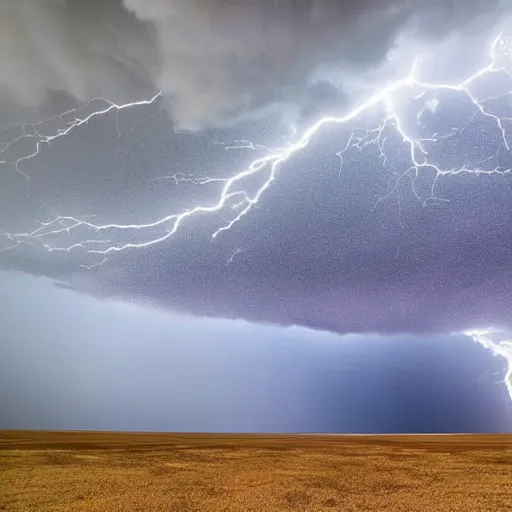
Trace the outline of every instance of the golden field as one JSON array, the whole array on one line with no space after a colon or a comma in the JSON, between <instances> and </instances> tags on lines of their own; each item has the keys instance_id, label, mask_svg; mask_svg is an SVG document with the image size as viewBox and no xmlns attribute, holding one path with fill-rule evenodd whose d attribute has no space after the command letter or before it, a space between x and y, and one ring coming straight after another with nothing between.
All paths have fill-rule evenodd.
<instances>
[{"instance_id":1,"label":"golden field","mask_svg":"<svg viewBox=\"0 0 512 512\"><path fill-rule=\"evenodd\" d=\"M238 435L0 431L0 510L49 512L76 511L126 512L149 511L201 512L206 511L242 512L299 511L374 511L435 512L512 511L512 435L408 436Z\"/></svg>"}]
</instances>

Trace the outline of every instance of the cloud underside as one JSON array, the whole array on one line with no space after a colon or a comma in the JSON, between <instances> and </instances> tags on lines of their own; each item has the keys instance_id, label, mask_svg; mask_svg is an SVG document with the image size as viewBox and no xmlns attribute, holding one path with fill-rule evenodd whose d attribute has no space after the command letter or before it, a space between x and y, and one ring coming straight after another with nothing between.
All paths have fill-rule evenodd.
<instances>
[{"instance_id":1,"label":"cloud underside","mask_svg":"<svg viewBox=\"0 0 512 512\"><path fill-rule=\"evenodd\" d=\"M3 253L3 261L10 267L63 280L64 286L105 298L113 297L192 315L236 319L282 325L297 325L334 332L427 333L459 332L472 328L497 327L512 330L512 275L510 226L512 222L510 191L501 178L446 178L437 191L451 201L422 207L404 188L401 211L395 197L372 211L378 180L360 166L350 172L366 178L355 186L350 176L320 184L312 180L307 191L298 192L283 178L289 197L262 198L260 209L246 217L243 222L212 242L210 237L213 219L205 219L203 228L185 226L176 237L161 245L114 255L110 262L93 272L77 273L75 264L66 255L33 251L20 258L19 252Z\"/></svg>"},{"instance_id":2,"label":"cloud underside","mask_svg":"<svg viewBox=\"0 0 512 512\"><path fill-rule=\"evenodd\" d=\"M465 29L483 31L497 20L506 3L498 0L370 0L348 1L324 0L113 0L6 0L0 7L0 84L4 94L25 105L39 105L47 101L49 92L63 92L82 102L100 96L115 100L139 99L159 89L165 92L174 120L180 127L194 128L246 115L265 105L277 102L300 103L307 100L304 88L319 67L326 66L355 74L379 65L404 31L411 34L411 43L431 39L436 41Z\"/></svg>"},{"instance_id":3,"label":"cloud underside","mask_svg":"<svg viewBox=\"0 0 512 512\"><path fill-rule=\"evenodd\" d=\"M293 225L280 226L279 221L261 229L268 235L257 246L235 256L230 264L226 265L226 256L206 248L193 255L186 251L173 263L164 251L136 256L137 273L100 277L95 283L104 295L147 300L157 306L203 316L246 319L250 321L302 326L341 333L356 332L400 333L459 332L469 328L494 326L508 330L512 329L512 270L510 232L512 209L504 202L500 213L482 216L479 208L472 210L470 200L467 209L460 207L458 214L467 216L468 221L461 227L446 209L441 208L434 212L419 212L401 228L389 217L383 221L381 211L352 226L354 233L338 232L329 223L329 215L336 216L334 210L323 211L326 217L308 225L308 218L298 216ZM504 195L496 194L489 202L500 208L499 198L504 199ZM399 214L393 205L386 215Z\"/></svg>"},{"instance_id":4,"label":"cloud underside","mask_svg":"<svg viewBox=\"0 0 512 512\"><path fill-rule=\"evenodd\" d=\"M185 222L177 235L162 245L114 254L109 263L91 272L76 271L84 253L47 252L24 247L0 253L2 266L62 280L64 286L103 297L116 297L196 315L303 326L340 332L448 332L490 326L512 329L511 195L504 177L462 175L440 179L436 191L451 201L434 203L425 208L414 199L408 180L399 203L396 196L374 209L376 199L384 194L391 182L379 159L362 158L347 162L340 177L333 146L324 147L320 134L300 157L283 167L277 180L255 209L233 228L212 241L210 237L221 219L212 215ZM300 101L301 90L319 65L330 65L357 75L380 64L399 36L408 31L414 41L437 39L477 26L483 31L494 24L506 2L484 0L420 1L416 0L314 1L143 0L105 1L14 0L0 5L0 81L6 94L25 105L39 105L51 92L85 101L96 96L136 100L158 88L164 89L175 121L186 128L215 123L276 101ZM150 109L126 111L117 119L120 138L113 119L97 119L43 150L39 157L23 163L35 194L62 214L112 214L126 208L130 222L162 216L183 203L182 188L151 188L152 178L170 170L232 171L239 162L212 160L213 150L159 125L154 110ZM5 215L22 208L5 186ZM476 146L470 139L458 154L469 154ZM19 188L20 174L3 175ZM232 127L235 138L247 138Z\"/></svg>"}]
</instances>

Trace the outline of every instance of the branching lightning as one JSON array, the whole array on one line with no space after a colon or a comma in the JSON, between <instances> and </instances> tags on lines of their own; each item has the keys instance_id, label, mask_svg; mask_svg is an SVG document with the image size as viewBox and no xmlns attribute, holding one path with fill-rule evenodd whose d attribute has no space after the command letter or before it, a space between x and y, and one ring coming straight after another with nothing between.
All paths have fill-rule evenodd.
<instances>
[{"instance_id":1,"label":"branching lightning","mask_svg":"<svg viewBox=\"0 0 512 512\"><path fill-rule=\"evenodd\" d=\"M56 140L65 137L72 131L86 124L94 118L105 115L113 111L117 112L137 106L150 105L163 95L159 91L155 96L148 100L143 100L119 105L102 98L96 98L91 100L79 108L73 109L38 123L30 123L18 125L22 129L22 134L8 142L0 143L0 164L10 164L14 165L17 171L29 180L29 178L21 169L21 164L38 156L43 145L49 145ZM9 150L19 143L29 140L35 143L35 147L34 151L17 159L10 159L6 158ZM80 117L80 113L98 102L108 105L101 109L93 111L92 113L84 117ZM45 127L49 126L56 121L64 122L64 126L60 126L54 133L47 135L44 134Z\"/></svg>"},{"instance_id":2,"label":"branching lightning","mask_svg":"<svg viewBox=\"0 0 512 512\"><path fill-rule=\"evenodd\" d=\"M503 382L506 386L509 395L512 400L512 338L507 339L505 334L498 331L492 328L487 329L469 330L464 333L485 348L491 351L496 356L504 358L507 362L507 370Z\"/></svg>"},{"instance_id":3,"label":"branching lightning","mask_svg":"<svg viewBox=\"0 0 512 512\"><path fill-rule=\"evenodd\" d=\"M399 135L410 156L410 166L401 174L417 177L423 169L434 170L438 178L443 175L464 173L505 175L511 173L512 169L498 166L487 168L480 166L486 161L478 162L472 166L464 164L457 168L444 168L430 159L428 147L443 139L455 136L465 128L453 129L448 133L427 138L417 138L407 133L403 120L395 106L398 96L406 90L418 90L418 97L429 92L451 91L467 97L474 106L475 112L473 117L482 116L495 124L502 141L501 147L510 153L510 145L507 134L507 125L512 119L497 116L485 106L489 99L480 101L470 88L482 77L492 74L503 74L512 80L512 68L500 64L500 60L510 57L511 49L510 41L500 35L492 42L488 65L458 84L432 83L422 81L418 76L419 58L415 63L409 75L378 91L345 115L339 117L327 116L310 126L296 142L282 149L271 149L242 140L233 146L225 146L226 150L245 148L263 150L266 154L255 159L247 168L226 178L200 177L178 173L166 178L174 180L176 184L188 182L200 185L215 182L221 183L222 187L216 200L210 203L196 205L178 213L173 213L151 222L145 223L117 224L113 223L97 224L84 219L66 215L58 215L46 222L42 222L32 231L21 233L3 233L10 243L5 249L11 249L23 243L40 247L48 251L70 251L80 249L91 255L95 254L101 257L129 249L139 249L164 242L175 234L189 217L229 210L233 212L230 219L212 234L213 239L224 231L228 230L250 212L274 181L281 166L293 156L308 146L313 138L327 125L342 125L350 123L379 107L383 108L385 114L381 123L373 129L354 130L343 149L337 153L343 166L345 153L351 149L363 149L370 145L377 146L385 164L388 157L385 148L390 130ZM111 112L154 103L162 94L158 93L152 99L120 105L108 102L106 107L81 118L80 113L86 106L63 113L58 118L66 121L66 127L50 135L44 135L42 129L49 120L39 124L24 126L24 134L1 147L0 157L4 157L11 147L22 140L29 139L35 141L35 151L16 160L2 159L0 163L11 163L23 176L22 164L28 160L36 158L42 147L66 136L94 118ZM80 228L94 234L93 238L65 245L57 241ZM263 182L256 190L248 191L243 188L244 182L254 175L264 176ZM109 244L108 239L111 233L123 234L124 243ZM140 242L140 234L145 231L158 235ZM436 198L434 191L435 181L432 186L432 199Z\"/></svg>"},{"instance_id":4,"label":"branching lightning","mask_svg":"<svg viewBox=\"0 0 512 512\"><path fill-rule=\"evenodd\" d=\"M199 176L180 172L154 179L198 185L217 183L220 189L215 199L146 223L117 224L113 223L99 224L85 218L56 214L49 220L37 223L33 230L19 233L0 230L6 242L0 250L11 250L26 244L50 252L68 252L81 251L81 255L91 257L91 262L82 263L81 267L90 270L106 263L112 254L131 249L141 249L165 242L180 230L189 218L203 215L222 214L228 217L223 225L211 234L213 238L230 229L252 210L276 179L283 164L307 147L323 128L329 125L347 125L352 131L343 147L337 154L340 160L340 172L350 150L362 150L370 146L377 148L384 166L390 157L388 142L390 135L398 136L407 152L409 163L397 179L395 187L404 176L412 177L413 191L415 181L423 171L430 170L436 175L431 187L431 200L438 199L433 189L439 177L464 173L478 175L483 174L504 176L512 174L512 168L499 165L498 153L511 153L511 144L507 130L512 122L512 117L501 117L488 104L512 95L512 49L511 40L500 35L492 43L487 64L459 84L424 82L420 76L421 59L417 59L408 75L377 91L346 114L338 117L326 116L310 126L296 141L283 148L268 148L246 140L237 141L234 145L222 144L225 150L251 149L259 154L246 168L227 177ZM22 166L39 155L43 147L65 137L93 119L114 112L155 103L161 96L160 92L148 100L119 105L102 99L96 99L77 109L71 110L40 123L19 125L20 135L7 142L0 143L0 163L13 166L29 183L30 179ZM468 100L475 111L466 126L452 128L446 133L423 137L410 134L396 104L406 92L416 99L433 96L415 118L419 128L426 111L435 112L442 101L435 95L450 91ZM500 142L497 154L477 162L463 163L453 168L445 168L431 156L432 148L441 141L459 136L476 119L485 120L493 124ZM492 330L478 330L465 333L483 346L508 361L508 369L505 379L508 392L512 400L512 341L495 341L496 337ZM502 96L480 99L474 89L477 83L486 77L499 76L511 82L511 91ZM363 129L352 128L352 123L370 114L374 115L383 112L381 120L375 127ZM31 142L34 149L20 158L8 157L19 145ZM246 189L248 180L256 176L261 177L259 186ZM88 114L83 114L98 103L103 106ZM238 248L228 260L227 265L242 251Z\"/></svg>"}]
</instances>

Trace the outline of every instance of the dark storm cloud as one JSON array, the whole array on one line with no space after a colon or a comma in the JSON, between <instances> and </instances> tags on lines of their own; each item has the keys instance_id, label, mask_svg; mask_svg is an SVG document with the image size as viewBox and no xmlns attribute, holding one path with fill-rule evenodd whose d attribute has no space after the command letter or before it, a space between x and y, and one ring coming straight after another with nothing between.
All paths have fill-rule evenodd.
<instances>
[{"instance_id":1,"label":"dark storm cloud","mask_svg":"<svg viewBox=\"0 0 512 512\"><path fill-rule=\"evenodd\" d=\"M358 165L337 182L334 175L308 183L306 177L302 193L289 193L294 180L290 178L287 192L271 194L278 204L265 200L255 217L214 243L198 234L196 240L176 240L176 245L133 254L128 266L113 272L100 273L93 281L100 294L148 301L154 305L204 316L235 318L286 325L294 324L337 332L452 332L489 325L512 329L512 212L510 191L500 179L446 179L439 189L451 198L449 203L420 207L407 190L403 191L401 219L396 199L372 211L373 201L382 188L367 179L374 173ZM228 263L230 255L239 247L243 250Z\"/></svg>"},{"instance_id":2,"label":"dark storm cloud","mask_svg":"<svg viewBox=\"0 0 512 512\"><path fill-rule=\"evenodd\" d=\"M491 326L512 329L512 197L510 177L457 175L438 179L434 193L447 201L430 202L425 208L415 197L410 179L402 180L394 195L376 205L377 198L384 196L407 165L407 154L390 145L388 169L383 168L376 149L348 154L341 174L335 152L349 132L337 129L317 137L308 149L284 165L275 184L263 195L258 208L229 230L212 241L211 235L224 221L213 214L185 222L179 232L165 243L148 248L116 253L104 266L89 272L77 270L77 263L91 262L79 249L71 253L46 253L41 250L1 252L3 266L61 279L62 285L104 298L112 297L150 304L158 308L204 316L241 319L284 325L298 325L338 332L448 332ZM175 133L157 122L149 109L124 118L125 125L133 128L112 145L108 134L116 130L107 123L88 127L39 160L31 173L34 189L45 193L42 198L62 212L83 211L111 218L111 209L131 221L157 217L152 205L158 205L159 212L179 209L182 200L190 206L193 192L203 189L170 184L151 187L150 175L162 175L162 161L167 169L206 169L223 173L252 159L254 152L226 152L203 137ZM476 123L466 128L466 137L446 141L439 151L449 161L461 154L469 156L480 143L492 153L494 141L487 138L492 126ZM65 175L89 159L92 146L101 159L67 185L79 192L66 194ZM415 190L423 199L430 194L434 176L425 171L415 182ZM39 176L37 170L51 166L56 171ZM144 170L145 177L133 173L134 169ZM106 167L115 179L105 179ZM449 109L464 107L451 102ZM449 126L457 120L443 119ZM84 140L95 140L90 148Z\"/></svg>"},{"instance_id":3,"label":"dark storm cloud","mask_svg":"<svg viewBox=\"0 0 512 512\"><path fill-rule=\"evenodd\" d=\"M212 241L210 236L224 221L214 214L185 221L178 234L162 245L114 254L108 263L90 272L79 270L78 264L91 263L82 251L48 253L28 246L0 253L1 266L62 280L61 285L99 296L146 302L158 307L205 316L235 318L286 325L294 324L340 332L456 331L490 325L512 328L512 196L505 178L461 175L439 179L435 193L450 200L421 207L405 178L395 195L373 207L411 162L391 157L386 170L373 150L349 156L340 176L336 154L348 134L344 128L316 137L309 149L287 163L258 206L242 222ZM22 1L2 4L0 14L0 61L5 68L0 79L26 102L39 102L48 90L66 92L82 100L101 94L135 96L145 88L164 87L180 124L189 125L218 118L224 110L238 109L243 102L265 105L265 99L284 99L295 80L304 83L316 65L335 62L363 70L380 61L404 26L411 34L438 37L478 20L494 15L506 3L484 1L420 2L415 1L315 2L126 2L128 10L109 2ZM247 139L279 147L279 123L265 119L195 135L175 133L168 115L155 105L97 118L43 149L38 157L24 162L21 169L30 177L30 195L24 177L7 166L0 176L0 227L17 232L34 228L34 220L51 220L56 213L84 217L92 214L97 222L149 222L214 197L203 189L153 179L178 172L222 177L246 166L256 153L227 152L214 142ZM451 139L440 147L449 167L461 165L460 155L478 161L496 153L495 126L477 122L467 126L456 147ZM305 116L314 116L317 109L341 100L331 83L319 83L308 93L297 93ZM444 99L455 119L445 119L434 131L441 132L448 126L462 126L474 114L469 106ZM434 177L425 173L415 185L419 195L428 196Z\"/></svg>"},{"instance_id":4,"label":"dark storm cloud","mask_svg":"<svg viewBox=\"0 0 512 512\"><path fill-rule=\"evenodd\" d=\"M495 21L508 2L496 0L362 0L356 1L312 0L123 0L14 0L4 0L0 6L0 81L4 90L3 97L14 97L23 104L38 105L48 100L48 91L62 91L81 101L100 96L115 100L139 99L157 88L165 90L175 121L183 127L195 127L235 116L245 115L257 107L273 102L300 103L309 97L304 88L317 67L328 65L351 73L380 64L403 30L409 30L415 40L425 36L439 38L465 27L478 20L478 32Z\"/></svg>"}]
</instances>

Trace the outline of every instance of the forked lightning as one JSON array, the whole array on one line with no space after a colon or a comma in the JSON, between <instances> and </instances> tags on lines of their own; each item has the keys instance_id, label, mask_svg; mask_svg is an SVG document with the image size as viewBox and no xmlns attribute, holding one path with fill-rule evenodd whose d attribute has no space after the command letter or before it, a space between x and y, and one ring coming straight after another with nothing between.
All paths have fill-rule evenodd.
<instances>
[{"instance_id":1,"label":"forked lightning","mask_svg":"<svg viewBox=\"0 0 512 512\"><path fill-rule=\"evenodd\" d=\"M244 169L225 178L199 177L181 172L165 179L202 185L218 182L221 187L217 197L209 202L192 205L184 211L172 213L148 223L114 224L99 224L69 215L58 215L47 221L38 223L32 231L17 233L0 230L4 237L3 250L12 250L21 245L29 244L46 251L80 251L83 256L96 255L97 261L82 263L81 267L90 270L104 264L112 254L131 249L140 249L167 241L182 228L189 217L230 212L225 224L212 233L213 238L228 230L250 212L277 177L278 170L294 155L305 149L326 125L349 125L366 115L384 112L381 122L373 129L353 130L342 150L337 153L342 166L347 152L352 149L363 149L369 146L377 147L384 162L390 157L386 143L390 133L398 135L409 156L409 162L401 176L412 176L413 180L423 171L429 169L435 173L431 199L435 199L434 187L436 180L443 175L455 175L460 173L505 175L512 174L512 168L501 166L497 158L490 157L473 164L462 163L456 168L445 168L431 159L430 150L437 142L458 136L467 127L453 128L447 133L426 138L416 137L408 132L405 120L396 106L405 93L416 93L416 97L450 91L466 98L473 105L474 113L470 123L479 117L493 123L500 142L500 151L511 153L511 145L507 131L512 118L498 116L488 104L501 98L479 98L473 87L482 79L494 75L499 76L511 82L511 89L506 95L512 96L512 48L510 39L500 35L492 42L487 65L458 84L434 83L421 80L420 59L416 60L411 72L405 77L379 90L346 114L338 117L325 116L308 128L297 141L283 148L271 149L243 140L232 146L223 145L226 150L246 148L264 153ZM0 145L0 163L9 164L29 180L22 167L27 161L37 158L43 147L67 136L94 118L125 109L152 104L161 97L160 91L152 99L119 105L103 100L94 100L80 108L66 112L55 118L34 124L21 126L22 134L10 141ZM509 394L512 400L512 341L497 340L492 329L467 332L469 336L486 348L507 360L508 370L505 380ZM32 141L35 149L18 159L8 158L18 143ZM249 190L244 187L249 179L256 175L261 176L260 186ZM48 136L43 133L50 121L57 121L61 126ZM101 101L104 106L90 114L81 116L85 109ZM71 233L78 237L78 233L89 233L86 238L69 242ZM441 102L437 97L432 104L434 109ZM237 250L231 257L231 261L241 250ZM421 111L416 120L421 124Z\"/></svg>"}]
</instances>

